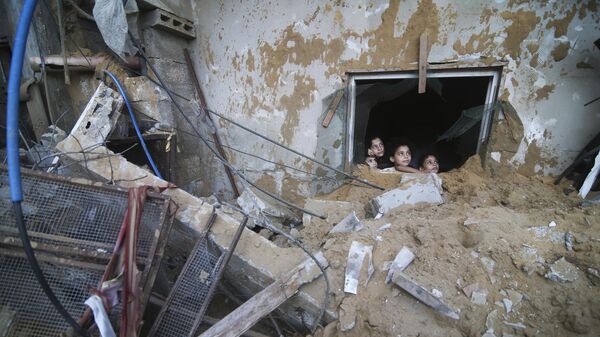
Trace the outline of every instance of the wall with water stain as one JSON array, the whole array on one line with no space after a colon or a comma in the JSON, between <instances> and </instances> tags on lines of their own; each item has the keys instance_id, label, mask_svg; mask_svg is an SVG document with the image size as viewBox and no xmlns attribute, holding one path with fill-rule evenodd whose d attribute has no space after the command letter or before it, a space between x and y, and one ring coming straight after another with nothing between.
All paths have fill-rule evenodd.
<instances>
[{"instance_id":1,"label":"wall with water stain","mask_svg":"<svg viewBox=\"0 0 600 337\"><path fill-rule=\"evenodd\" d=\"M584 107L585 103L600 95L598 80L600 65L600 52L592 43L598 36L600 16L596 1L480 1L417 0L411 1L239 1L199 2L194 5L198 35L194 47L196 64L210 107L253 129L311 156L327 157L332 165L341 165L343 145L338 127L324 133L320 124L332 94L344 85L345 73L352 70L415 69L418 58L419 35L427 31L431 45L429 62L468 61L476 60L489 64L501 61L507 62L499 97L510 102L515 108L524 125L524 136L516 153L505 152L498 160L516 165L523 174L555 174L568 165L580 150L600 129L600 102ZM309 181L317 179L303 173L232 152L233 162L250 177L269 189L290 198L312 193ZM308 172L317 172L315 165L255 137L225 122L220 122L221 132L229 145ZM329 136L332 148L323 149L317 138Z\"/></svg>"}]
</instances>

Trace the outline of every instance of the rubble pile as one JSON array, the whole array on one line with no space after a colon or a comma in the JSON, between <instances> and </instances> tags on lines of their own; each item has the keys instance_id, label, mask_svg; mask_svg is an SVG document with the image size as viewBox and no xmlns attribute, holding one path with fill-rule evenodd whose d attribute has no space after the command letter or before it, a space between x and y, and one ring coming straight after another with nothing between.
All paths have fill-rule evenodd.
<instances>
[{"instance_id":1,"label":"rubble pile","mask_svg":"<svg viewBox=\"0 0 600 337\"><path fill-rule=\"evenodd\" d=\"M329 309L338 313L338 320L316 332L315 336L594 336L600 329L599 271L600 265L600 206L580 206L581 199L574 194L564 195L562 186L554 186L542 178L530 178L516 174L498 176L483 170L477 156L473 157L460 169L438 175L442 182L442 203L436 200L414 203L404 197L404 204L396 198L396 206L378 215L372 213L374 201L387 195L398 196L415 185L407 185L407 175L377 172L361 168L358 176L387 188L385 192L354 185L346 185L328 195L307 201L307 205L318 205L329 217L325 220L305 216L303 226L299 228L299 238L313 249L322 251L330 263L329 273L333 294ZM392 282L385 283L397 256L405 255L402 276L424 289L419 293L432 295L457 312L458 320L445 316ZM346 226L347 231L331 230L348 221L346 215L357 218L362 226ZM352 289L348 291L348 270L351 262L355 278ZM367 254L351 254L358 247ZM406 252L414 254L414 261Z\"/></svg>"}]
</instances>

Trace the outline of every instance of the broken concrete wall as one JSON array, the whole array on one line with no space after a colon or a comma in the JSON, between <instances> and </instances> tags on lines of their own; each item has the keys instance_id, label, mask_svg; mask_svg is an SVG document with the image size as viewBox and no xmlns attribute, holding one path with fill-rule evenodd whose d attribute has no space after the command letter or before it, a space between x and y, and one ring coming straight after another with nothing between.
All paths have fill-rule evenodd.
<instances>
[{"instance_id":1,"label":"broken concrete wall","mask_svg":"<svg viewBox=\"0 0 600 337\"><path fill-rule=\"evenodd\" d=\"M472 1L422 0L418 1L370 1L325 3L317 1L301 2L240 3L235 1L194 3L197 26L197 38L194 43L197 67L210 106L249 127L309 155L318 155L333 165L342 165L345 122L337 122L324 130L320 124L332 94L345 85L346 72L356 70L417 69L419 35L426 31L432 44L428 62L459 61L451 67L461 66L475 60L484 65L502 61L507 63L498 97L513 104L524 126L524 136L516 153L501 160L519 167L523 173L554 174L564 168L599 129L600 119L596 107L582 105L599 95L594 88L600 66L600 52L594 45L599 17L595 1L542 2L526 3L519 1ZM313 193L308 182L312 179L251 158L235 155L234 162L265 187L291 197ZM246 151L289 163L306 170L316 170L314 165L262 141L222 121L221 131L231 143Z\"/></svg>"}]
</instances>

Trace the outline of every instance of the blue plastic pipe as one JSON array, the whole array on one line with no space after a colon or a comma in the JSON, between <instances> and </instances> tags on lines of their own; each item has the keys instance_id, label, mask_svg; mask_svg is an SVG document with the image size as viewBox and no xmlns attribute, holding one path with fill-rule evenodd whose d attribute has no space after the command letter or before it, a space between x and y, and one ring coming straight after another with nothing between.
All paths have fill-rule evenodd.
<instances>
[{"instance_id":1,"label":"blue plastic pipe","mask_svg":"<svg viewBox=\"0 0 600 337\"><path fill-rule=\"evenodd\" d=\"M114 74L110 72L105 70L104 72L113 80L123 98L130 115L134 128L142 146L148 160L156 176L163 179L158 170L156 165L151 156L139 128L129 101L120 83Z\"/></svg>"},{"instance_id":2,"label":"blue plastic pipe","mask_svg":"<svg viewBox=\"0 0 600 337\"><path fill-rule=\"evenodd\" d=\"M21 181L19 157L19 129L18 125L19 117L20 91L21 75L27 40L32 17L38 0L25 0L18 22L13 46L8 83L7 112L7 152L10 190L15 216L15 220L27 259L42 289L56 309L73 329L77 333L82 336L89 336L86 330L82 329L60 302L51 289L38 263L28 235L21 207L21 203L23 199Z\"/></svg>"},{"instance_id":3,"label":"blue plastic pipe","mask_svg":"<svg viewBox=\"0 0 600 337\"><path fill-rule=\"evenodd\" d=\"M18 23L13 48L9 72L7 100L7 151L9 179L11 198L12 202L21 202L23 198L22 193L19 156L19 128L18 124L19 116L20 92L21 75L23 64L26 45L30 24L35 8L37 4L37 0L26 0L23 7Z\"/></svg>"}]
</instances>

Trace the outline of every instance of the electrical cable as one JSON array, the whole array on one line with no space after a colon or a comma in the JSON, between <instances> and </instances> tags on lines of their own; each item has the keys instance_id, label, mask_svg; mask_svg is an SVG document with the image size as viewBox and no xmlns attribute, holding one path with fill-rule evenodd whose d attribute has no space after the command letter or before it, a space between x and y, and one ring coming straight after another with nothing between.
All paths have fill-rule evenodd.
<instances>
[{"instance_id":1,"label":"electrical cable","mask_svg":"<svg viewBox=\"0 0 600 337\"><path fill-rule=\"evenodd\" d=\"M135 117L129 101L120 83L114 74L106 70L104 71L113 81L117 87L120 93L123 98L130 115L134 128L139 139L143 149L150 164L156 176L163 179L147 147L140 130Z\"/></svg>"},{"instance_id":2,"label":"electrical cable","mask_svg":"<svg viewBox=\"0 0 600 337\"><path fill-rule=\"evenodd\" d=\"M343 175L350 179L357 181L366 185L377 189L384 190L384 188L378 186L358 177L352 175L319 161L300 152L284 145L263 135L236 122L214 111L207 108L208 107L202 107L208 112L217 116L222 119L227 121L241 128L246 131L272 143L306 159Z\"/></svg>"},{"instance_id":3,"label":"electrical cable","mask_svg":"<svg viewBox=\"0 0 600 337\"><path fill-rule=\"evenodd\" d=\"M251 133L272 143L309 160L329 169L333 171L341 174L350 179L355 180L368 186L381 190L386 190L379 186L372 184L367 181L330 166L304 154L286 146L259 133L231 120L216 112L199 104L202 109L232 123L233 124ZM160 83L158 83L148 75L145 75L133 69L128 69L128 70L141 76L144 76L167 92L167 94L177 96L182 99L189 101L193 101L191 99L170 90ZM147 59L146 58L146 63L150 64ZM155 75L158 77L155 71ZM138 49L140 48L136 45ZM133 37L129 36L133 39Z\"/></svg>"},{"instance_id":4,"label":"electrical cable","mask_svg":"<svg viewBox=\"0 0 600 337\"><path fill-rule=\"evenodd\" d=\"M71 316L57 298L50 287L39 265L29 239L24 221L21 205L23 199L21 182L18 138L19 134L18 122L19 118L20 86L26 44L33 13L37 4L37 0L26 0L24 4L18 21L11 60L8 86L7 109L7 153L11 199L15 215L15 220L27 259L41 287L50 301L67 322L78 333L83 336L88 336L87 331L83 330Z\"/></svg>"},{"instance_id":5,"label":"electrical cable","mask_svg":"<svg viewBox=\"0 0 600 337\"><path fill-rule=\"evenodd\" d=\"M258 186L247 178L217 152L200 133L189 118L183 111L181 107L173 97L169 90L165 90L173 103L182 116L191 127L206 146L222 164L230 168L233 173L234 173L250 185L260 191L277 201L287 206L295 209L307 214L323 219L327 217L315 213L300 207ZM134 38L132 33L128 32L130 37L136 47L163 87L167 87L164 83L154 67L145 54L139 42Z\"/></svg>"}]
</instances>

